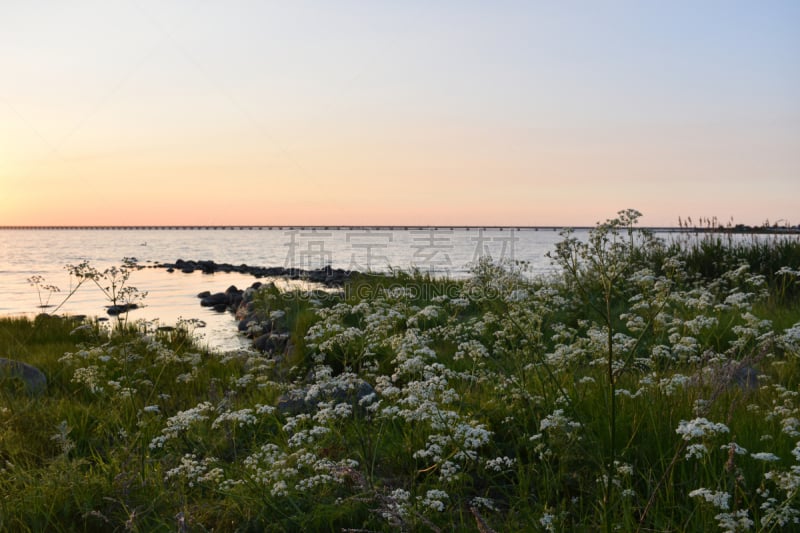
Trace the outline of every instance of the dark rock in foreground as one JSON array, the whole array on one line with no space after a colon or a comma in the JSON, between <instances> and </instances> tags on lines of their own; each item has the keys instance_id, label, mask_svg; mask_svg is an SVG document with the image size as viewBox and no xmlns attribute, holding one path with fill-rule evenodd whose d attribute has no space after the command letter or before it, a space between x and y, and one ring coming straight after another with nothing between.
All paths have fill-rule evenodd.
<instances>
[{"instance_id":1,"label":"dark rock in foreground","mask_svg":"<svg viewBox=\"0 0 800 533\"><path fill-rule=\"evenodd\" d=\"M287 334L276 334L269 333L260 336L253 340L253 347L262 352L275 354L283 352L286 348L289 338Z\"/></svg>"},{"instance_id":2,"label":"dark rock in foreground","mask_svg":"<svg viewBox=\"0 0 800 533\"><path fill-rule=\"evenodd\" d=\"M293 416L301 413L313 411L321 401L333 401L337 403L345 402L357 406L361 400L375 393L374 389L368 382L358 379L346 385L339 383L323 389L317 389L313 392L308 388L296 389L279 396L277 410L284 415Z\"/></svg>"},{"instance_id":3,"label":"dark rock in foreground","mask_svg":"<svg viewBox=\"0 0 800 533\"><path fill-rule=\"evenodd\" d=\"M37 368L19 361L4 358L0 358L0 378L17 378L22 380L30 394L41 394L46 389L47 383L46 375Z\"/></svg>"}]
</instances>

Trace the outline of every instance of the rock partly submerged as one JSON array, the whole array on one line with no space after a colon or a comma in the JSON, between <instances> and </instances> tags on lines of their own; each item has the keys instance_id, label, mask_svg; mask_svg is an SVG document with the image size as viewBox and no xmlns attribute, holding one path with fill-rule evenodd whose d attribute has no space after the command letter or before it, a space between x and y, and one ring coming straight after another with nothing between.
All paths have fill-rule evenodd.
<instances>
[{"instance_id":1,"label":"rock partly submerged","mask_svg":"<svg viewBox=\"0 0 800 533\"><path fill-rule=\"evenodd\" d=\"M289 347L289 336L284 319L285 312L269 313L258 309L253 300L263 286L267 290L276 288L273 283L265 284L255 282L246 289L239 289L234 285L230 286L223 292L212 293L208 291L203 291L197 295L201 306L213 309L218 312L223 312L227 311L233 313L237 321L237 328L240 333L251 339L253 348L261 352L277 356L286 352Z\"/></svg>"},{"instance_id":2,"label":"rock partly submerged","mask_svg":"<svg viewBox=\"0 0 800 533\"><path fill-rule=\"evenodd\" d=\"M276 290L274 282L263 283L258 280L245 290L232 285L223 292L204 291L197 294L201 306L220 312L232 312L236 318L239 332L251 339L253 348L261 352L278 356L290 350L291 345L284 317L286 311L276 310L268 312L258 307L254 300L261 289ZM187 261L179 259L174 263L158 263L158 267L166 268L172 272L176 270L189 273L199 270L204 273L228 272L246 273L257 277L285 278L310 282L317 285L317 289L312 289L309 294L318 293L341 287L353 276L359 274L355 271L347 271L327 266L323 268L311 270L279 267L255 267L244 264L236 265L211 261Z\"/></svg>"},{"instance_id":3,"label":"rock partly submerged","mask_svg":"<svg viewBox=\"0 0 800 533\"><path fill-rule=\"evenodd\" d=\"M166 269L170 272L179 271L186 273L192 273L198 271L207 274L222 272L228 273L234 272L252 275L257 278L273 277L278 278L286 278L296 280L304 280L329 286L342 286L354 272L341 269L334 269L330 265L317 269L302 269L298 268L253 266L244 264L238 265L227 263L217 263L211 260L188 260L178 259L173 263L159 263L154 266Z\"/></svg>"},{"instance_id":4,"label":"rock partly submerged","mask_svg":"<svg viewBox=\"0 0 800 533\"><path fill-rule=\"evenodd\" d=\"M131 310L134 310L139 308L138 304L132 303L126 303L124 304L113 305L107 307L107 314L114 316L126 313Z\"/></svg>"}]
</instances>

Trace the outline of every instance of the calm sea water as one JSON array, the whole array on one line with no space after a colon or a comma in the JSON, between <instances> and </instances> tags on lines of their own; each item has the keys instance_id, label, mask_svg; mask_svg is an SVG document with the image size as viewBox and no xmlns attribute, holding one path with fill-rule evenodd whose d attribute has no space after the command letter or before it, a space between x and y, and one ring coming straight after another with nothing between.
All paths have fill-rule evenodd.
<instances>
[{"instance_id":1,"label":"calm sea water","mask_svg":"<svg viewBox=\"0 0 800 533\"><path fill-rule=\"evenodd\" d=\"M551 272L555 269L546 255L563 237L551 229L470 228L398 229L262 229L74 230L0 230L0 316L35 315L41 311L36 290L27 280L34 275L42 276L47 283L59 286L61 292L50 295L50 304L58 304L69 291L71 280L64 265L87 261L100 270L119 264L124 257L134 257L144 266L186 260L212 260L216 262L269 267L278 266L310 269L328 265L340 269L379 272L392 268L409 269L414 268L456 278L468 276L469 264L483 256L529 262L531 274ZM196 294L202 291L221 292L231 285L245 289L257 280L251 275L232 273L168 273L164 268L147 268L134 272L129 284L148 292L143 308L131 311L129 318L154 321L161 325L173 325L180 319L200 319L207 325L196 331L202 342L215 349L233 350L245 347L246 341L236 334L235 321L229 313L218 313L200 306ZM97 287L86 283L58 312L105 317L107 301ZM743 239L763 238L750 235L738 235L728 238ZM589 231L577 229L575 236L585 238ZM273 280L286 287L298 282ZM674 234L658 234L667 239L675 238Z\"/></svg>"},{"instance_id":2,"label":"calm sea water","mask_svg":"<svg viewBox=\"0 0 800 533\"><path fill-rule=\"evenodd\" d=\"M264 229L84 230L0 230L0 316L34 315L41 311L36 290L26 281L35 274L44 277L45 282L59 287L61 292L52 294L49 304L58 304L69 291L71 281L65 266L87 260L99 270L119 264L124 257L135 257L142 266L173 262L178 259L205 260L239 265L314 268L330 264L334 269L384 271L390 268L414 268L456 278L467 276L469 264L482 256L528 261L533 272L544 273L553 268L545 255L561 238L556 230L495 228L479 229L309 229ZM160 268L145 268L134 273L129 284L148 292L143 308L130 312L130 318L157 321L162 325L172 325L179 319L201 319L207 327L197 330L201 340L217 350L238 349L246 343L236 335L235 322L229 313L219 313L200 307L196 294L202 291L221 292L231 285L244 288L257 281L253 276L234 273L170 273ZM105 317L108 303L96 287L86 284L58 312Z\"/></svg>"}]
</instances>

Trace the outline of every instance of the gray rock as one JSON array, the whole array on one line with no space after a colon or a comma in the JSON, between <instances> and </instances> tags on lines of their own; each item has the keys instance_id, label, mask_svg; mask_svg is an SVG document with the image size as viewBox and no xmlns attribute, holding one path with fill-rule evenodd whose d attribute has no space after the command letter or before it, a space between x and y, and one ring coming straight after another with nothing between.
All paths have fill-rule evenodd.
<instances>
[{"instance_id":1,"label":"gray rock","mask_svg":"<svg viewBox=\"0 0 800 533\"><path fill-rule=\"evenodd\" d=\"M37 395L43 393L47 385L46 375L37 368L22 362L4 358L0 358L0 378L17 378L22 380L26 387L29 393Z\"/></svg>"},{"instance_id":2,"label":"gray rock","mask_svg":"<svg viewBox=\"0 0 800 533\"><path fill-rule=\"evenodd\" d=\"M716 387L723 388L728 388L737 387L744 391L753 391L758 389L760 385L758 377L759 371L754 367L749 365L742 361L729 361L718 367L701 371L701 375L696 375L692 380L693 385L711 384Z\"/></svg>"},{"instance_id":3,"label":"gray rock","mask_svg":"<svg viewBox=\"0 0 800 533\"><path fill-rule=\"evenodd\" d=\"M277 408L282 415L293 416L309 410L315 405L308 402L306 400L307 389L301 389L297 390L293 390L279 397Z\"/></svg>"},{"instance_id":4,"label":"gray rock","mask_svg":"<svg viewBox=\"0 0 800 533\"><path fill-rule=\"evenodd\" d=\"M338 386L324 390L318 390L313 394L308 394L312 389L306 388L292 390L278 398L277 410L282 414L292 416L305 412L310 412L316 409L319 402L324 401L348 402L356 406L360 400L376 392L367 381L359 380L348 387Z\"/></svg>"},{"instance_id":5,"label":"gray rock","mask_svg":"<svg viewBox=\"0 0 800 533\"><path fill-rule=\"evenodd\" d=\"M758 389L759 385L758 372L754 367L746 366L741 366L735 369L733 373L733 379L737 385L745 389L752 390Z\"/></svg>"},{"instance_id":6,"label":"gray rock","mask_svg":"<svg viewBox=\"0 0 800 533\"><path fill-rule=\"evenodd\" d=\"M120 315L121 314L129 312L127 311L138 309L138 305L134 303L126 303L128 304L113 305L108 307L107 314L114 316Z\"/></svg>"},{"instance_id":7,"label":"gray rock","mask_svg":"<svg viewBox=\"0 0 800 533\"><path fill-rule=\"evenodd\" d=\"M288 339L288 335L284 335L269 333L260 336L253 341L253 347L262 352L269 353L281 353L286 347Z\"/></svg>"},{"instance_id":8,"label":"gray rock","mask_svg":"<svg viewBox=\"0 0 800 533\"><path fill-rule=\"evenodd\" d=\"M213 307L220 304L228 305L230 300L228 294L221 292L220 292L201 298L200 305L204 307Z\"/></svg>"}]
</instances>

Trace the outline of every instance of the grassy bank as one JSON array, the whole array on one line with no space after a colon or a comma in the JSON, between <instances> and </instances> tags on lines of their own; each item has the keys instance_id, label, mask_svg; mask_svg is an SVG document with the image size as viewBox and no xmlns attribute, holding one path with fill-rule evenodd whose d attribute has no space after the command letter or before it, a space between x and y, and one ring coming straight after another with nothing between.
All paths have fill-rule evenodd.
<instances>
[{"instance_id":1,"label":"grassy bank","mask_svg":"<svg viewBox=\"0 0 800 533\"><path fill-rule=\"evenodd\" d=\"M266 287L256 301L273 323L269 327L290 336L275 354L214 354L196 348L185 331L154 332L127 327L111 335L97 326L58 319L0 320L0 354L36 365L49 377L46 393L31 397L14 377L3 379L0 417L0 530L27 531L390 531L693 531L784 530L800 522L800 363L800 244L792 242L674 247L650 240L633 230L637 213L628 212L596 229L587 243L567 235L553 254L562 274L544 279L527 277L523 265L480 262L467 280L442 280L415 273L355 277L339 295L282 294Z\"/></svg>"}]
</instances>

